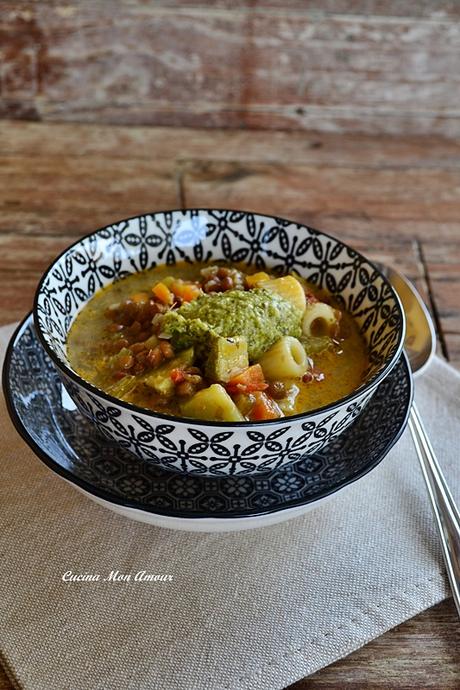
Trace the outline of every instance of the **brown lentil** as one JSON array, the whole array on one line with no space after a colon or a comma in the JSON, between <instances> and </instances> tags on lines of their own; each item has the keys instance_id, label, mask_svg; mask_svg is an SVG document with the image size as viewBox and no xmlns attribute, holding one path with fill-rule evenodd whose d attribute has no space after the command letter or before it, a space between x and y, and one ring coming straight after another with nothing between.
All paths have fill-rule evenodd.
<instances>
[{"instance_id":1,"label":"brown lentil","mask_svg":"<svg viewBox=\"0 0 460 690\"><path fill-rule=\"evenodd\" d=\"M275 399L283 399L286 395L286 387L284 383L280 381L274 381L270 383L267 391L270 396Z\"/></svg>"}]
</instances>

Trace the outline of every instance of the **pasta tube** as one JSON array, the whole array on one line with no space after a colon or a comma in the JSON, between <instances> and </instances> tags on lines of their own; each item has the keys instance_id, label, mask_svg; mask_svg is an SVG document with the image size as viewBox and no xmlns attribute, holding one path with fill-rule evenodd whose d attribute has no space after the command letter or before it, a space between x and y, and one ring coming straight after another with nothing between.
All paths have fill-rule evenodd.
<instances>
[{"instance_id":1,"label":"pasta tube","mask_svg":"<svg viewBox=\"0 0 460 690\"><path fill-rule=\"evenodd\" d=\"M306 353L301 343L296 338L289 336L284 336L279 340L258 360L262 368L266 378L274 380L286 378L294 378L301 377L306 371L308 367L308 362Z\"/></svg>"},{"instance_id":2,"label":"pasta tube","mask_svg":"<svg viewBox=\"0 0 460 690\"><path fill-rule=\"evenodd\" d=\"M340 312L334 309L328 304L321 302L315 302L307 305L302 323L302 330L304 335L309 337L332 336L338 324L340 316Z\"/></svg>"},{"instance_id":3,"label":"pasta tube","mask_svg":"<svg viewBox=\"0 0 460 690\"><path fill-rule=\"evenodd\" d=\"M306 305L306 298L304 290L299 281L294 276L285 276L283 277L264 281L258 284L258 287L275 292L295 306L299 311L304 312Z\"/></svg>"}]
</instances>

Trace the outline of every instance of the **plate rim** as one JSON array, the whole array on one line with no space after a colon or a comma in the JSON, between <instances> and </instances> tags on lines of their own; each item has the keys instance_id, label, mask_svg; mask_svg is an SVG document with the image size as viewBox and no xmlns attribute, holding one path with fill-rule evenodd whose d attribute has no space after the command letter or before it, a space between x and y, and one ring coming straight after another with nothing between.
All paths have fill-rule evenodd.
<instances>
[{"instance_id":1,"label":"plate rim","mask_svg":"<svg viewBox=\"0 0 460 690\"><path fill-rule=\"evenodd\" d=\"M302 507L334 494L365 476L378 466L401 437L407 425L414 394L414 381L406 353L402 351L396 363L395 368L401 361L404 365L409 385L408 400L403 420L397 432L374 461L369 465L350 476L347 480L331 490L325 490L311 498L299 501L295 499L282 507L261 509L243 513L217 513L189 514L180 510L163 510L140 505L133 501L111 494L107 491L94 486L86 480L76 476L69 470L62 466L47 453L32 437L23 423L14 405L9 376L12 357L16 343L29 322L33 326L38 345L42 347L41 341L37 336L32 310L21 321L10 338L5 355L2 371L2 386L8 413L15 429L40 460L55 473L83 490L108 502L127 508L139 510L154 515L160 515L179 520L207 520L226 521L249 518L278 513L294 508ZM212 479L220 479L216 476Z\"/></svg>"}]
</instances>

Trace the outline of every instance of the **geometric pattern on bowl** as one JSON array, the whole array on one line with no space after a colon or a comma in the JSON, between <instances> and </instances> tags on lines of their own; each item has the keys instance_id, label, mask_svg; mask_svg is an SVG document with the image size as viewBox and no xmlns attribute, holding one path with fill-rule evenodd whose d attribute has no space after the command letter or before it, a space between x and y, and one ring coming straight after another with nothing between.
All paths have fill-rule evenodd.
<instances>
[{"instance_id":1,"label":"geometric pattern on bowl","mask_svg":"<svg viewBox=\"0 0 460 690\"><path fill-rule=\"evenodd\" d=\"M396 366L380 385L365 410L344 433L336 437L321 451L263 475L202 476L186 477L172 473L147 460L141 461L112 442L99 435L91 424L67 400L55 367L39 343L30 317L19 330L10 347L5 364L5 393L12 417L18 429L37 453L52 469L89 492L114 503L174 517L218 517L227 518L253 516L308 504L334 492L365 474L378 464L398 438L404 428L412 397L412 382L406 359L403 354Z\"/></svg>"},{"instance_id":2,"label":"geometric pattern on bowl","mask_svg":"<svg viewBox=\"0 0 460 690\"><path fill-rule=\"evenodd\" d=\"M139 216L104 228L82 239L63 253L44 276L37 291L34 314L39 337L58 368L69 392L82 413L95 423L100 432L142 458L180 472L218 474L263 472L318 451L349 426L366 405L379 383L396 363L403 345L404 321L399 302L389 283L366 258L340 241L316 230L278 218L238 211L194 209ZM177 261L211 261L221 259L282 273L294 270L319 287L326 288L356 319L369 346L370 364L363 384L346 398L316 411L269 422L215 423L169 416L141 409L118 400L82 380L68 365L65 348L67 334L74 317L99 288L132 273L164 263L173 264Z\"/></svg>"}]
</instances>

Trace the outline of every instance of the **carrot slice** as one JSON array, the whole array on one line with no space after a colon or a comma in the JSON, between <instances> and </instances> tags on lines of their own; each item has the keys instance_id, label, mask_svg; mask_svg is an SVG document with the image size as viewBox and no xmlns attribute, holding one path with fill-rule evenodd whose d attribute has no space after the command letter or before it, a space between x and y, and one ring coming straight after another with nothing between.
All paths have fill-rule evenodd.
<instances>
[{"instance_id":1,"label":"carrot slice","mask_svg":"<svg viewBox=\"0 0 460 690\"><path fill-rule=\"evenodd\" d=\"M251 289L266 281L270 279L270 276L265 272L258 272L258 273L247 275L245 279L247 287Z\"/></svg>"},{"instance_id":2,"label":"carrot slice","mask_svg":"<svg viewBox=\"0 0 460 690\"><path fill-rule=\"evenodd\" d=\"M250 413L250 419L256 421L261 420L276 419L282 417L283 415L281 410L275 401L262 391L254 391L255 402Z\"/></svg>"},{"instance_id":3,"label":"carrot slice","mask_svg":"<svg viewBox=\"0 0 460 690\"><path fill-rule=\"evenodd\" d=\"M131 300L137 304L145 304L149 301L149 297L148 293L144 292L138 292L131 296Z\"/></svg>"},{"instance_id":4,"label":"carrot slice","mask_svg":"<svg viewBox=\"0 0 460 690\"><path fill-rule=\"evenodd\" d=\"M172 284L170 289L176 297L181 298L185 302L189 302L199 297L202 293L201 288L196 284L183 281L177 281Z\"/></svg>"},{"instance_id":5,"label":"carrot slice","mask_svg":"<svg viewBox=\"0 0 460 690\"><path fill-rule=\"evenodd\" d=\"M171 292L167 286L163 282L159 282L151 289L155 297L164 304L172 304L173 300L173 296Z\"/></svg>"}]
</instances>

